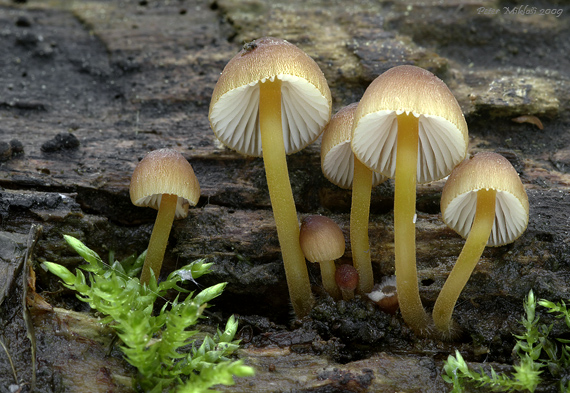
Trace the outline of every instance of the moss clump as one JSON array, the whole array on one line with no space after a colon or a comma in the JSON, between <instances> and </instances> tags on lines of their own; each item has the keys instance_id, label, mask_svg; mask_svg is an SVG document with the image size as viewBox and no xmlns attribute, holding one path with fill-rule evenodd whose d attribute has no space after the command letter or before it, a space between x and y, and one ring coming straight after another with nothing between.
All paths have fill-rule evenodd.
<instances>
[{"instance_id":1,"label":"moss clump","mask_svg":"<svg viewBox=\"0 0 570 393\"><path fill-rule=\"evenodd\" d=\"M189 329L201 318L208 302L222 293L226 283L220 283L204 289L195 295L191 292L182 298L181 294L190 292L177 285L183 280L193 280L209 272L210 264L199 260L173 272L158 285L153 275L147 285L141 285L138 279L131 276L139 270L145 254L124 264L116 262L111 266L104 263L97 254L73 237L65 236L66 241L88 262L73 274L63 266L46 261L42 266L63 280L65 286L78 292L78 298L106 316L102 321L113 327L122 343L121 348L127 361L139 371L134 385L142 392L162 392L166 389L178 392L203 392L218 384L233 385L233 376L249 376L253 374L253 368L242 364L242 360L233 361L228 358L238 347L238 341L233 340L238 324L232 316L224 328L212 336L199 335L198 331ZM163 299L171 289L180 292L173 301L165 303L158 313L154 313L154 305L159 298Z\"/></svg>"}]
</instances>

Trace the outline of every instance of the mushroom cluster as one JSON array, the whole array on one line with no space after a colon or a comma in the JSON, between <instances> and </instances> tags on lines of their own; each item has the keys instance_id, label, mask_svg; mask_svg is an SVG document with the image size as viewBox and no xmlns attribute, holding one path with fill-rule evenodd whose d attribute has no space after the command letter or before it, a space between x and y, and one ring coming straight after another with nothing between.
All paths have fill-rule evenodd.
<instances>
[{"instance_id":1,"label":"mushroom cluster","mask_svg":"<svg viewBox=\"0 0 570 393\"><path fill-rule=\"evenodd\" d=\"M528 202L524 188L516 172L505 158L495 153L481 153L466 161L468 146L467 124L458 102L444 82L427 70L408 65L394 67L377 77L367 88L360 101L341 109L331 118L332 97L324 75L314 60L294 45L282 39L266 37L247 44L226 65L214 89L209 109L209 121L214 134L224 145L244 155L263 158L268 188L291 301L296 315L301 318L309 313L314 302L306 261L319 263L324 290L335 299L349 301L357 294L373 301L385 312L393 314L399 309L404 320L418 335L434 333L439 337L450 337L453 329L452 312L458 298L486 245L499 246L514 241L526 228L528 221ZM173 219L187 215L189 205L197 204L200 192L190 164L177 152L164 148L148 154L135 169L131 185L131 199L136 205L153 207L159 210L141 277L142 282L158 276ZM424 308L420 297L416 264L416 184L442 179L449 176L442 193L441 208L443 221L466 239L465 246L438 297L431 316ZM335 264L345 254L345 240L341 228L329 218L322 216L305 216L300 226L288 173L286 155L297 152L321 136L321 168L324 176L339 188L352 189L350 220L350 250L353 264ZM390 178L394 179L394 243L395 277L385 278L375 285L368 228L372 187Z\"/></svg>"}]
</instances>

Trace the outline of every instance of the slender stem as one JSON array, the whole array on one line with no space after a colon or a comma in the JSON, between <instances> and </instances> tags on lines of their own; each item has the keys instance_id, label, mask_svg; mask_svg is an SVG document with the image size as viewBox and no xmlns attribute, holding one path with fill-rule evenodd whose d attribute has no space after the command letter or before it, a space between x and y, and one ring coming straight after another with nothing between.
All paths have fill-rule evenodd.
<instances>
[{"instance_id":1,"label":"slender stem","mask_svg":"<svg viewBox=\"0 0 570 393\"><path fill-rule=\"evenodd\" d=\"M304 255L299 242L299 224L288 174L282 127L281 110L281 81L276 78L274 82L268 81L260 84L260 98L259 113L263 158L270 197L288 285L290 297L295 312L298 317L302 317L308 314L314 304Z\"/></svg>"},{"instance_id":2,"label":"slender stem","mask_svg":"<svg viewBox=\"0 0 570 393\"><path fill-rule=\"evenodd\" d=\"M327 292L332 298L336 300L341 300L342 296L341 292L336 282L335 274L336 272L336 266L334 261L326 261L324 262L320 262L321 273L323 286Z\"/></svg>"},{"instance_id":3,"label":"slender stem","mask_svg":"<svg viewBox=\"0 0 570 393\"><path fill-rule=\"evenodd\" d=\"M3 349L5 352L12 370L13 375L15 384L19 384L18 375L11 356L10 353L7 348L3 341L0 338L0 345ZM28 300L24 298L24 301Z\"/></svg>"},{"instance_id":4,"label":"slender stem","mask_svg":"<svg viewBox=\"0 0 570 393\"><path fill-rule=\"evenodd\" d=\"M433 315L434 323L437 329L444 333L448 333L451 326L451 318L454 307L460 294L467 282L481 256L488 241L491 232L495 217L496 190L491 190L482 189L477 192L477 200L475 217L470 231L462 251L457 260L455 265L447 279L436 301L433 311Z\"/></svg>"},{"instance_id":5,"label":"slender stem","mask_svg":"<svg viewBox=\"0 0 570 393\"><path fill-rule=\"evenodd\" d=\"M399 304L404 321L418 334L424 334L428 326L429 318L423 307L419 294L416 265L415 217L417 164L418 156L418 119L412 114L403 113L397 117L398 125L396 167L395 175L394 216L395 266Z\"/></svg>"},{"instance_id":6,"label":"slender stem","mask_svg":"<svg viewBox=\"0 0 570 393\"><path fill-rule=\"evenodd\" d=\"M151 268L157 280L160 274L166 247L174 218L178 196L171 194L163 194L149 243L141 275L140 281L144 284L149 282L150 275Z\"/></svg>"},{"instance_id":7,"label":"slender stem","mask_svg":"<svg viewBox=\"0 0 570 393\"><path fill-rule=\"evenodd\" d=\"M352 200L350 220L350 238L352 253L353 265L358 272L359 276L358 292L363 293L367 293L371 292L374 284L369 242L369 213L371 197L372 181L373 172L355 158L354 161L354 171L352 189Z\"/></svg>"},{"instance_id":8,"label":"slender stem","mask_svg":"<svg viewBox=\"0 0 570 393\"><path fill-rule=\"evenodd\" d=\"M342 289L341 290L343 300L348 301L354 299L354 290Z\"/></svg>"}]
</instances>

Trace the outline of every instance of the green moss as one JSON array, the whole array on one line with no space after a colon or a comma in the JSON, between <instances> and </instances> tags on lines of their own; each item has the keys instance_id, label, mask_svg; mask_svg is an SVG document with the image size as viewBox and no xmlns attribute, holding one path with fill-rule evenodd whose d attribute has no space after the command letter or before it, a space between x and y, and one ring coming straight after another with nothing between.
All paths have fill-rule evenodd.
<instances>
[{"instance_id":1,"label":"green moss","mask_svg":"<svg viewBox=\"0 0 570 393\"><path fill-rule=\"evenodd\" d=\"M153 276L148 285L141 285L138 278L133 278L140 270L144 255L108 265L93 251L73 237L65 235L65 239L88 264L76 270L75 274L62 265L44 261L43 267L60 278L66 287L78 291L77 297L106 316L102 321L115 329L122 343L121 348L127 361L139 370L135 386L142 392L161 392L165 390L180 392L203 392L218 384L233 385L233 376L250 376L255 371L240 360L234 361L228 357L238 348L238 341L233 340L239 323L231 316L223 330L218 330L216 334L203 336L198 341L198 331L188 329L195 325L202 316L208 302L222 293L226 283L220 283L204 289L197 294L191 293L178 285L182 281L195 279L207 273L211 265L201 259L173 272L159 285ZM163 301L167 291L177 291L179 295L171 302L166 302L158 313L154 312L155 304L160 297Z\"/></svg>"},{"instance_id":2,"label":"green moss","mask_svg":"<svg viewBox=\"0 0 570 393\"><path fill-rule=\"evenodd\" d=\"M552 325L540 324L536 311L537 304L544 307L557 318L564 320L566 327L570 330L570 312L563 301L556 303L545 300L537 301L531 289L524 302L525 316L521 322L524 329L522 335L514 335L517 340L513 352L518 359L513 368L512 375L497 372L491 367L489 373L482 369L478 372L470 369L459 351L455 351L455 356L450 355L444 365L444 372L443 379L447 382L453 384L453 393L465 392L465 387L470 386L484 387L489 388L493 391L527 391L534 392L543 382L555 380L559 392L570 392L570 377L567 372L570 365L570 340L559 338L553 340L550 336Z\"/></svg>"}]
</instances>

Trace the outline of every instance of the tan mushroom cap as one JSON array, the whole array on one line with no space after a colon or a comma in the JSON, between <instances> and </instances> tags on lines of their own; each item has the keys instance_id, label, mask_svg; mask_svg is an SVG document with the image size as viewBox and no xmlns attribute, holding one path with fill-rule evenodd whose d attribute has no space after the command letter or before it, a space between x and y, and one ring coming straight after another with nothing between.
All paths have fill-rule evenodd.
<instances>
[{"instance_id":1,"label":"tan mushroom cap","mask_svg":"<svg viewBox=\"0 0 570 393\"><path fill-rule=\"evenodd\" d=\"M331 94L324 75L314 60L294 45L282 39L269 37L259 39L248 44L226 65L214 89L209 112L209 120L214 133L221 142L230 148L248 156L262 157L261 138L259 123L259 84L269 80L274 81L277 77L282 83L282 126L286 153L290 154L300 150L317 139L330 117L331 109Z\"/></svg>"},{"instance_id":2,"label":"tan mushroom cap","mask_svg":"<svg viewBox=\"0 0 570 393\"><path fill-rule=\"evenodd\" d=\"M137 165L132 175L130 187L130 195L132 203L137 206L147 206L159 210L162 194L172 194L178 196L175 218L187 217L189 205L196 205L200 196L200 186L192 168L188 161L177 151L170 149L160 149L148 153Z\"/></svg>"},{"instance_id":3,"label":"tan mushroom cap","mask_svg":"<svg viewBox=\"0 0 570 393\"><path fill-rule=\"evenodd\" d=\"M301 248L307 260L311 262L323 262L336 260L343 256L345 249L345 240L341 229L334 221L324 216L315 215L308 216L303 219L300 231L300 237L299 237Z\"/></svg>"},{"instance_id":4,"label":"tan mushroom cap","mask_svg":"<svg viewBox=\"0 0 570 393\"><path fill-rule=\"evenodd\" d=\"M352 139L352 148L356 156L368 167L389 177L394 177L396 161L396 144L398 128L397 115L411 113L419 119L419 135L417 181L421 183L440 179L448 175L455 166L464 159L467 150L468 138L467 125L460 107L455 98L445 83L430 72L415 66L404 65L392 68L376 78L366 90L358 106L355 116Z\"/></svg>"},{"instance_id":5,"label":"tan mushroom cap","mask_svg":"<svg viewBox=\"0 0 570 393\"><path fill-rule=\"evenodd\" d=\"M324 176L332 183L342 188L350 189L352 186L354 171L354 154L351 148L352 124L354 116L358 103L353 103L339 110L331 119L324 130L321 145L321 166ZM388 178L376 172L373 172L372 186L380 184Z\"/></svg>"},{"instance_id":6,"label":"tan mushroom cap","mask_svg":"<svg viewBox=\"0 0 570 393\"><path fill-rule=\"evenodd\" d=\"M487 246L499 246L511 243L519 237L527 227L529 216L529 206L527 194L517 172L506 158L496 153L484 152L476 155L471 159L463 162L455 168L449 177L442 191L441 208L443 221L463 237L467 238L472 225L476 209L477 191L481 189L492 189L497 190L495 208L495 219L490 237Z\"/></svg>"}]
</instances>

